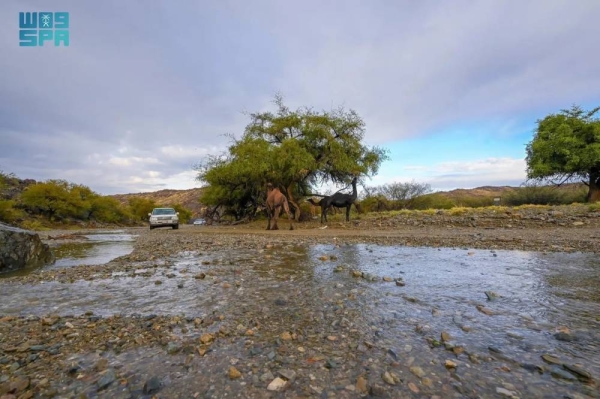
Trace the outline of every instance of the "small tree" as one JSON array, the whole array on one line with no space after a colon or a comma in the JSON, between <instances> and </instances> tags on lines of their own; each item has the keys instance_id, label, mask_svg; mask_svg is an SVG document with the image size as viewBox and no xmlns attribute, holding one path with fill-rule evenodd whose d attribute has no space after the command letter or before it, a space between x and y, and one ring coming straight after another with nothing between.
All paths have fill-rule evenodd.
<instances>
[{"instance_id":1,"label":"small tree","mask_svg":"<svg viewBox=\"0 0 600 399\"><path fill-rule=\"evenodd\" d=\"M397 182L386 184L381 187L380 192L389 199L400 203L403 208L410 208L415 198L432 192L431 186L426 183L419 183L413 180L411 182L403 183Z\"/></svg>"},{"instance_id":2,"label":"small tree","mask_svg":"<svg viewBox=\"0 0 600 399\"><path fill-rule=\"evenodd\" d=\"M528 178L540 181L546 180L553 184L560 185L564 183L580 180L588 186L587 202L600 201L600 120L592 117L600 110L600 106L586 112L574 104L570 110L563 110L559 113L546 116L543 120L538 120L537 127L533 140L527 145L527 172Z\"/></svg>"},{"instance_id":3,"label":"small tree","mask_svg":"<svg viewBox=\"0 0 600 399\"><path fill-rule=\"evenodd\" d=\"M355 111L340 109L329 112L317 112L311 109L303 108L293 111L286 107L281 96L276 96L275 101L277 112L250 113L250 120L241 139L233 139L227 155L210 157L196 168L198 181L209 184L201 199L202 203L217 209L222 207L239 219L253 214L266 195L266 183L270 182L286 195L292 210L299 210L299 199L311 192L313 188L323 183L346 184L355 176L372 176L377 172L381 163L388 158L386 149L375 147L369 147L362 143L366 131L364 122ZM299 218L300 212L295 212L295 217Z\"/></svg>"}]
</instances>

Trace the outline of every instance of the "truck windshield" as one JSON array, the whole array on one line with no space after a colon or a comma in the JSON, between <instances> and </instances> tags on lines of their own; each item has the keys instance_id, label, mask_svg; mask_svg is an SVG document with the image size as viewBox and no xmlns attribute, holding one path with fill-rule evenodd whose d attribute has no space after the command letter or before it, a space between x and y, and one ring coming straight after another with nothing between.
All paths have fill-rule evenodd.
<instances>
[{"instance_id":1,"label":"truck windshield","mask_svg":"<svg viewBox=\"0 0 600 399\"><path fill-rule=\"evenodd\" d=\"M176 211L173 209L154 209L152 213L154 215L172 215L176 214Z\"/></svg>"}]
</instances>

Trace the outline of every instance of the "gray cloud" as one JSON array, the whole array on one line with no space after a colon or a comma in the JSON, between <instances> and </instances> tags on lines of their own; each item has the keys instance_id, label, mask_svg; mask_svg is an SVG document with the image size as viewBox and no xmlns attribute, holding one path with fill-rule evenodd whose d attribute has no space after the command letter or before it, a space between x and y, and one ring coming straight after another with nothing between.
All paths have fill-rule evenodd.
<instances>
[{"instance_id":1,"label":"gray cloud","mask_svg":"<svg viewBox=\"0 0 600 399\"><path fill-rule=\"evenodd\" d=\"M226 147L225 133L241 134L248 119L241 112L269 109L274 92L281 91L292 106L312 105L318 109L342 105L356 109L367 122L369 144L383 144L403 138L427 134L436 129L491 119L534 118L571 104L600 101L599 53L594 50L599 32L600 3L594 1L471 2L371 2L347 1L290 3L277 1L241 2L237 1L157 3L150 7L143 1L53 2L51 9L71 12L71 45L67 48L22 48L18 46L18 12L49 8L44 2L4 1L0 5L0 129L0 169L36 179L67 178L107 193L156 189L189 180L190 167L208 152L218 152ZM159 177L150 177L148 172L159 172ZM160 164L148 163L154 157Z\"/></svg>"}]
</instances>

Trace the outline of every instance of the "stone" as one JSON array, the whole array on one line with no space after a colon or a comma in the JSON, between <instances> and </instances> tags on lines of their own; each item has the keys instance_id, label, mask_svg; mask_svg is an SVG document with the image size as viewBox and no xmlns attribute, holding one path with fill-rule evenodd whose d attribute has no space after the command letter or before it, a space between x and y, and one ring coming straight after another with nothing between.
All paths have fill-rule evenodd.
<instances>
[{"instance_id":1,"label":"stone","mask_svg":"<svg viewBox=\"0 0 600 399\"><path fill-rule=\"evenodd\" d=\"M361 393L366 393L368 392L368 388L367 381L363 376L359 376L356 383L356 390Z\"/></svg>"},{"instance_id":2,"label":"stone","mask_svg":"<svg viewBox=\"0 0 600 399\"><path fill-rule=\"evenodd\" d=\"M286 387L287 383L283 378L277 377L267 386L267 390L272 391L280 391L284 389Z\"/></svg>"},{"instance_id":3,"label":"stone","mask_svg":"<svg viewBox=\"0 0 600 399\"><path fill-rule=\"evenodd\" d=\"M144 384L143 391L144 394L151 395L158 392L160 389L162 385L161 381L158 377L154 376L155 377L152 377Z\"/></svg>"},{"instance_id":4,"label":"stone","mask_svg":"<svg viewBox=\"0 0 600 399\"><path fill-rule=\"evenodd\" d=\"M232 366L231 366L229 370L229 378L232 379L237 379L241 377L242 375L240 371L236 368Z\"/></svg>"},{"instance_id":5,"label":"stone","mask_svg":"<svg viewBox=\"0 0 600 399\"><path fill-rule=\"evenodd\" d=\"M111 369L102 376L98 382L98 388L96 388L100 391L106 388L112 383L116 380L116 376L113 370Z\"/></svg>"},{"instance_id":6,"label":"stone","mask_svg":"<svg viewBox=\"0 0 600 399\"><path fill-rule=\"evenodd\" d=\"M46 264L53 263L55 259L48 245L43 243L37 233L0 223L0 273L8 272L25 268L42 266Z\"/></svg>"}]
</instances>

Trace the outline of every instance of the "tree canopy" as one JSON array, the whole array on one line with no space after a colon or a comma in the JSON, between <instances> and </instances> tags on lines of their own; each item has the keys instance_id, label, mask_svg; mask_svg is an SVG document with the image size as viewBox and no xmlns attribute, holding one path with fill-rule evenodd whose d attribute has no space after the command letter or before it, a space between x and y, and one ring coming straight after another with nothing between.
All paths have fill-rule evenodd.
<instances>
[{"instance_id":1,"label":"tree canopy","mask_svg":"<svg viewBox=\"0 0 600 399\"><path fill-rule=\"evenodd\" d=\"M353 176L371 176L377 173L380 165L387 157L387 152L384 148L366 146L362 143L365 133L365 123L354 110L347 111L342 108L329 112L318 112L305 107L294 111L285 106L281 97L277 96L274 101L277 108L277 112L262 112L250 114L250 121L240 139L233 138L227 154L209 157L196 167L198 180L209 184L200 201L210 206L224 206L238 219L253 213L264 200L266 183L270 182L283 191L294 209L299 209L297 199L310 193L317 185L331 183L336 184L349 182Z\"/></svg>"},{"instance_id":2,"label":"tree canopy","mask_svg":"<svg viewBox=\"0 0 600 399\"><path fill-rule=\"evenodd\" d=\"M556 114L552 114L537 122L537 128L533 139L527 146L527 174L529 179L547 180L555 184L560 184L571 181L582 180L589 188L587 201L600 201L600 120L593 116L599 111L600 106L589 111L585 111L575 104L571 109L563 110Z\"/></svg>"}]
</instances>

